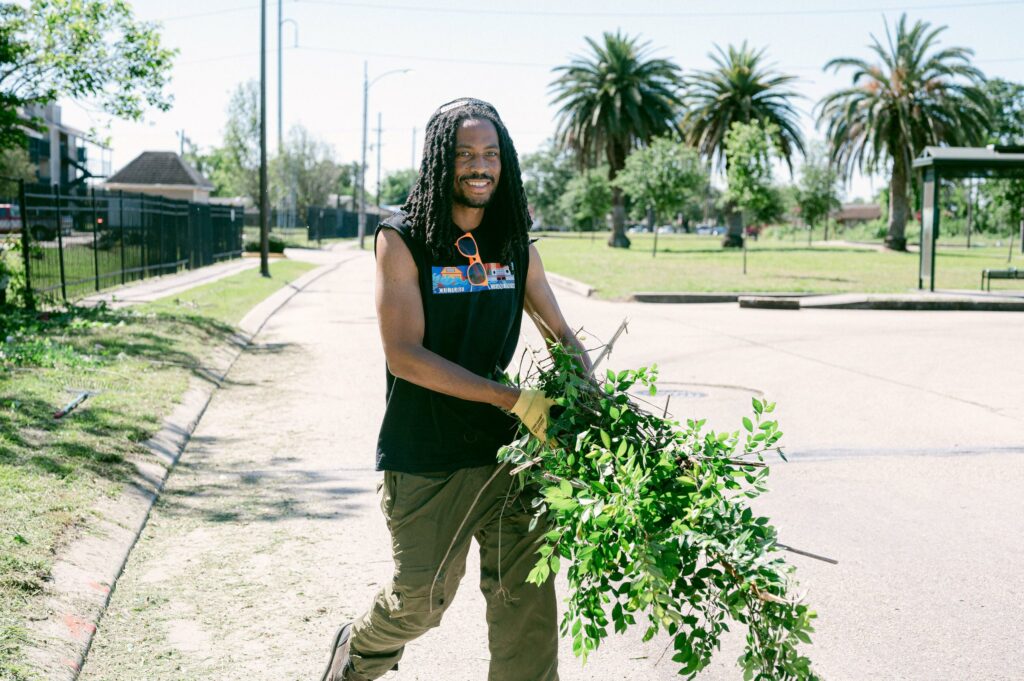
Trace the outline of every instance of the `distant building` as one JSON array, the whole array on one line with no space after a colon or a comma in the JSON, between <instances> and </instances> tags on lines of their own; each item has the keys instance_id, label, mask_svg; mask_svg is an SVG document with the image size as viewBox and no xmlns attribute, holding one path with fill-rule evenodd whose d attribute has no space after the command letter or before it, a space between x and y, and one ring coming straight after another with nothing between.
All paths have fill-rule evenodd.
<instances>
[{"instance_id":1,"label":"distant building","mask_svg":"<svg viewBox=\"0 0 1024 681\"><path fill-rule=\"evenodd\" d=\"M104 184L104 189L147 194L176 199L184 199L199 203L208 203L213 185L175 152L165 151L145 151L112 176Z\"/></svg>"},{"instance_id":2,"label":"distant building","mask_svg":"<svg viewBox=\"0 0 1024 681\"><path fill-rule=\"evenodd\" d=\"M105 177L110 174L109 148L99 144L89 138L88 134L63 124L61 120L61 108L55 104L28 105L21 112L26 119L35 119L43 126L41 130L25 129L29 159L36 167L36 182L48 185L59 185L63 191L83 185L88 179Z\"/></svg>"},{"instance_id":3,"label":"distant building","mask_svg":"<svg viewBox=\"0 0 1024 681\"><path fill-rule=\"evenodd\" d=\"M850 203L848 204L843 204L840 209L831 213L829 216L839 224L845 227L880 219L882 216L882 211L879 205L871 203Z\"/></svg>"}]
</instances>

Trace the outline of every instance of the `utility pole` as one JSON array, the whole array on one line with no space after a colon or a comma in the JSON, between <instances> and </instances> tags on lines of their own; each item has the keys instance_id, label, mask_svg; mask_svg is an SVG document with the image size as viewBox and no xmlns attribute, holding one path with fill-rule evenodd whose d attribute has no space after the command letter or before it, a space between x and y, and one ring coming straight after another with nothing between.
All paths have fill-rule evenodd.
<instances>
[{"instance_id":1,"label":"utility pole","mask_svg":"<svg viewBox=\"0 0 1024 681\"><path fill-rule=\"evenodd\" d=\"M277 68L278 81L277 96L277 151L279 158L283 153L284 146L283 137L283 31L284 24L289 23L294 27L294 46L298 48L298 25L293 19L283 19L283 0L277 0L277 27L278 31ZM294 178L288 178L291 182L288 194L288 203L289 215L287 219L287 226L292 226L291 212L294 208ZM282 212L279 205L278 216L278 226L286 226L282 221Z\"/></svg>"},{"instance_id":2,"label":"utility pole","mask_svg":"<svg viewBox=\"0 0 1024 681\"><path fill-rule=\"evenodd\" d=\"M411 167L414 171L416 168L416 145L417 131L416 127L412 127L412 136L411 159Z\"/></svg>"},{"instance_id":3,"label":"utility pole","mask_svg":"<svg viewBox=\"0 0 1024 681\"><path fill-rule=\"evenodd\" d=\"M367 114L369 83L368 76L368 63L364 61L363 113L362 118L362 139L361 158L358 187L359 195L358 236L359 248L363 249L366 230L365 180L367 141Z\"/></svg>"},{"instance_id":4,"label":"utility pole","mask_svg":"<svg viewBox=\"0 0 1024 681\"><path fill-rule=\"evenodd\" d=\"M184 146L186 137L185 136L185 130L183 129L178 131L179 141L179 156L184 157Z\"/></svg>"},{"instance_id":5,"label":"utility pole","mask_svg":"<svg viewBox=\"0 0 1024 681\"><path fill-rule=\"evenodd\" d=\"M261 0L260 45L260 170L259 174L260 186L260 270L262 277L269 277L269 211L267 187L266 116L266 0Z\"/></svg>"},{"instance_id":6,"label":"utility pole","mask_svg":"<svg viewBox=\"0 0 1024 681\"><path fill-rule=\"evenodd\" d=\"M380 214L381 177L381 143L382 121L382 116L381 112L378 112L377 138L376 147L377 154L376 173L376 205L378 218Z\"/></svg>"},{"instance_id":7,"label":"utility pole","mask_svg":"<svg viewBox=\"0 0 1024 681\"><path fill-rule=\"evenodd\" d=\"M386 76L398 73L408 73L413 69L398 69L386 72L375 77L372 82L368 78L368 65L364 60L363 112L361 164L359 170L359 184L358 189L360 198L359 203L358 238L359 248L363 249L366 230L366 213L365 180L368 123L367 119L368 95L370 87L375 83Z\"/></svg>"}]
</instances>

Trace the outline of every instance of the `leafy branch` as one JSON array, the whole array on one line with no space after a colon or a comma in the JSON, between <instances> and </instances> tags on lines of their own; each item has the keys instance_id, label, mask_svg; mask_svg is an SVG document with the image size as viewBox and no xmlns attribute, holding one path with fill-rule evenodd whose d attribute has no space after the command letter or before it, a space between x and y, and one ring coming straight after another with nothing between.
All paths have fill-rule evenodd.
<instances>
[{"instance_id":1,"label":"leafy branch","mask_svg":"<svg viewBox=\"0 0 1024 681\"><path fill-rule=\"evenodd\" d=\"M498 453L508 470L541 490L534 502L538 522L549 528L528 581L541 584L564 566L570 589L561 633L572 638L574 652L585 659L609 633L643 625L645 641L663 631L671 635L680 674L692 678L709 663L731 621L747 627L746 646L739 662L746 679L812 679L809 659L798 652L799 642L809 643L815 614L793 592L793 569L779 556L784 549L767 518L754 515L748 502L764 492L769 469L763 455L780 451L781 430L771 417L775 404L753 398L751 415L742 420L742 431L716 433L705 429L705 420L674 421L666 414L654 414L639 406L640 394L656 395L657 367L606 373L601 382L590 376L573 350L552 344L548 357L534 362L528 375L511 382L541 388L556 401L549 432L555 446L525 435Z\"/></svg>"}]
</instances>

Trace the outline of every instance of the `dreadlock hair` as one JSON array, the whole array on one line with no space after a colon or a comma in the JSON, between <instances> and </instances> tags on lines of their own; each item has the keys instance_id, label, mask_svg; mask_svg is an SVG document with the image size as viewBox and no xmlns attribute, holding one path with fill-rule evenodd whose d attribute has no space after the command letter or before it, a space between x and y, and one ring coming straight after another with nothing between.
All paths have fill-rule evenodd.
<instances>
[{"instance_id":1,"label":"dreadlock hair","mask_svg":"<svg viewBox=\"0 0 1024 681\"><path fill-rule=\"evenodd\" d=\"M528 231L532 222L522 181L518 157L508 132L494 107L488 103L474 98L462 98L443 105L433 113L426 127L424 150L419 174L402 209L406 213L411 237L424 244L434 258L441 259L455 255L454 241L463 234L453 223L452 216L456 136L461 123L468 119L487 120L493 124L498 134L501 166L498 184L485 211L485 220L500 236L503 243L502 257L509 260L526 248L529 242Z\"/></svg>"}]
</instances>

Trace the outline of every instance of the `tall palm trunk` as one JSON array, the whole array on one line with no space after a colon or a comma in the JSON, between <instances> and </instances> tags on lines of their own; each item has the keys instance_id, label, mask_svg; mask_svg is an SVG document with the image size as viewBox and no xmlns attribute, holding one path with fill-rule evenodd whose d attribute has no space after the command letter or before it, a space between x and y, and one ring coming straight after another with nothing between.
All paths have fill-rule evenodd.
<instances>
[{"instance_id":1,"label":"tall palm trunk","mask_svg":"<svg viewBox=\"0 0 1024 681\"><path fill-rule=\"evenodd\" d=\"M612 233L608 242L609 246L615 248L630 248L631 242L625 232L626 215L624 191L612 184L612 212L613 224ZM625 144L611 143L607 149L607 158L609 165L609 182L614 182L619 172L625 165L625 159L628 152Z\"/></svg>"},{"instance_id":2,"label":"tall palm trunk","mask_svg":"<svg viewBox=\"0 0 1024 681\"><path fill-rule=\"evenodd\" d=\"M612 219L613 227L611 235L608 242L608 246L619 248L630 248L631 242L625 232L626 212L624 202L624 193L619 187L613 187L612 192L613 205L612 208Z\"/></svg>"},{"instance_id":3,"label":"tall palm trunk","mask_svg":"<svg viewBox=\"0 0 1024 681\"><path fill-rule=\"evenodd\" d=\"M893 170L890 185L889 216L888 233L885 240L885 244L887 248L898 251L906 251L906 243L905 230L910 210L908 195L908 177L905 157L896 154L893 164Z\"/></svg>"}]
</instances>

